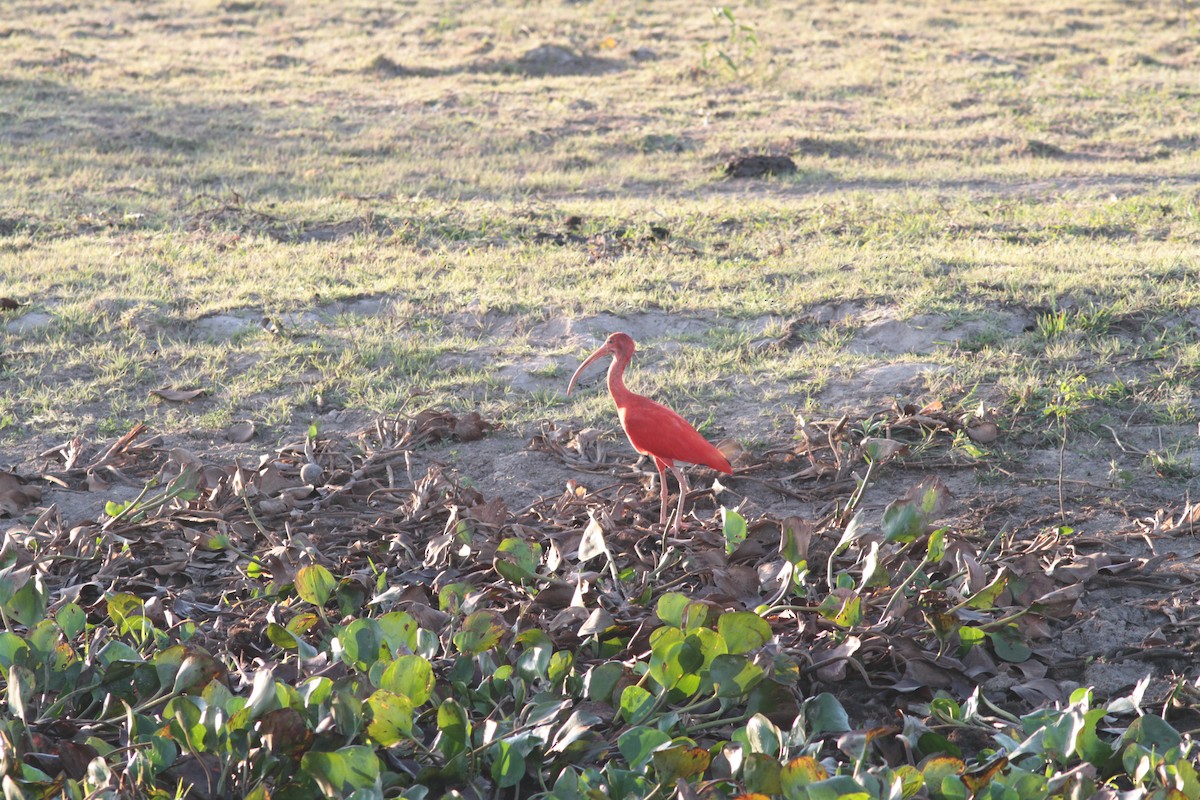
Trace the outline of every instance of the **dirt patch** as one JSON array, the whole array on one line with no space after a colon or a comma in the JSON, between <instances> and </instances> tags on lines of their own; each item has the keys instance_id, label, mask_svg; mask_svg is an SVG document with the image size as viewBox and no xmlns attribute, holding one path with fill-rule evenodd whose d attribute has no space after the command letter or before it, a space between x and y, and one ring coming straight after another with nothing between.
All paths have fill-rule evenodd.
<instances>
[{"instance_id":1,"label":"dirt patch","mask_svg":"<svg viewBox=\"0 0 1200 800\"><path fill-rule=\"evenodd\" d=\"M5 323L5 328L9 333L18 334L24 334L44 329L52 325L54 321L53 315L44 312L30 311Z\"/></svg>"},{"instance_id":2,"label":"dirt patch","mask_svg":"<svg viewBox=\"0 0 1200 800\"><path fill-rule=\"evenodd\" d=\"M856 318L852 311L843 310L829 317L860 326L848 348L852 353L925 354L987 335L1011 336L1021 333L1032 321L1032 316L1027 314L1005 313L988 314L988 318L954 323L944 317L933 315L920 315L901 320L889 309L880 309Z\"/></svg>"},{"instance_id":3,"label":"dirt patch","mask_svg":"<svg viewBox=\"0 0 1200 800\"><path fill-rule=\"evenodd\" d=\"M585 55L568 46L551 43L546 43L532 48L526 51L516 59L515 64L518 71L530 77L581 75L593 75L620 71L623 67L619 62L612 59Z\"/></svg>"},{"instance_id":4,"label":"dirt patch","mask_svg":"<svg viewBox=\"0 0 1200 800\"><path fill-rule=\"evenodd\" d=\"M903 362L865 369L846 382L835 381L818 395L823 408L859 411L887 402L895 398L926 398L931 375L948 373L949 368L938 364L923 362Z\"/></svg>"},{"instance_id":5,"label":"dirt patch","mask_svg":"<svg viewBox=\"0 0 1200 800\"><path fill-rule=\"evenodd\" d=\"M199 318L192 326L193 330L200 338L218 341L229 340L242 333L251 329L261 317L253 318L248 316L225 314L218 314Z\"/></svg>"}]
</instances>

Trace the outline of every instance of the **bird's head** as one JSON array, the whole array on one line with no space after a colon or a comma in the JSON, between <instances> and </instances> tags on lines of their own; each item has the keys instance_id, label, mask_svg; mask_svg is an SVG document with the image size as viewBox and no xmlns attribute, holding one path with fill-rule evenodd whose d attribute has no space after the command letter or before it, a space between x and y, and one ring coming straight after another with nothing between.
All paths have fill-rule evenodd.
<instances>
[{"instance_id":1,"label":"bird's head","mask_svg":"<svg viewBox=\"0 0 1200 800\"><path fill-rule=\"evenodd\" d=\"M567 392L569 396L579 376L585 368L601 357L612 356L619 360L627 362L631 359L636 347L634 340L627 333L617 332L611 334L602 345L584 360L577 369L570 380Z\"/></svg>"}]
</instances>

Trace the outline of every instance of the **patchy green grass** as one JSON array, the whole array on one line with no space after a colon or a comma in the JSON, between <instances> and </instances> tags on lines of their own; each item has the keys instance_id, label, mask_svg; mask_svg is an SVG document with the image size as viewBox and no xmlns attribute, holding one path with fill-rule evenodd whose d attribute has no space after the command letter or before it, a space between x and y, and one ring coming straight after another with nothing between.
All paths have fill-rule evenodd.
<instances>
[{"instance_id":1,"label":"patchy green grass","mask_svg":"<svg viewBox=\"0 0 1200 800\"><path fill-rule=\"evenodd\" d=\"M866 14L859 6L820 2L803 8L735 7L720 13L676 3L487 7L458 2L387 8L360 2L39 4L11 4L0 61L0 269L5 294L30 305L5 315L1 437L11 444L39 432L67 433L144 417L161 427L195 430L246 417L284 428L336 406L386 412L421 390L431 402L529 422L549 409L580 348L539 332L546 321L650 312L703 322L708 336L664 322L646 334L695 351L643 363L642 385L697 410L753 387L765 408L812 407L822 390L881 360L853 346L861 312L884 307L902 319L935 314L948 329L992 319L997 310L1022 309L1037 316L1028 332L982 326L919 357L955 370L946 392L983 384L999 400L1023 382L1047 386L1060 373L1102 370L1137 386L1148 414L1176 424L1193 412L1194 318L1200 303L1195 274L1197 137L1196 12L1185 6L964 3L952 13L898 4ZM725 160L748 153L790 154L798 172L754 181L723 178ZM832 326L827 314L785 348L754 350L752 341L817 308L843 307ZM146 394L160 386L207 387L208 396L176 407ZM1157 361L1181 377L1161 380L1141 373ZM513 389L514 368L537 385Z\"/></svg>"}]
</instances>

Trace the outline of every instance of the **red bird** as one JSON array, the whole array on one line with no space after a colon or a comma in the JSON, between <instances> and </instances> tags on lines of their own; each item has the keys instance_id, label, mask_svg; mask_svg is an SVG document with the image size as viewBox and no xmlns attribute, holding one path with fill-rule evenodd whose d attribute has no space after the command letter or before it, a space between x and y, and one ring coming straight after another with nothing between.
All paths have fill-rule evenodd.
<instances>
[{"instance_id":1,"label":"red bird","mask_svg":"<svg viewBox=\"0 0 1200 800\"><path fill-rule=\"evenodd\" d=\"M680 532L683 502L688 493L688 481L676 462L705 465L731 475L733 470L726 457L676 412L646 397L633 393L624 385L623 375L636 349L635 341L627 334L619 332L610 335L604 344L589 356L577 369L571 379L567 392L568 397L581 372L589 365L603 356L611 355L613 359L607 373L608 388L618 410L620 421L634 449L653 458L660 477L661 497L660 524L665 526L667 521L667 497L666 470L670 469L680 485L680 496L674 522L675 534Z\"/></svg>"}]
</instances>

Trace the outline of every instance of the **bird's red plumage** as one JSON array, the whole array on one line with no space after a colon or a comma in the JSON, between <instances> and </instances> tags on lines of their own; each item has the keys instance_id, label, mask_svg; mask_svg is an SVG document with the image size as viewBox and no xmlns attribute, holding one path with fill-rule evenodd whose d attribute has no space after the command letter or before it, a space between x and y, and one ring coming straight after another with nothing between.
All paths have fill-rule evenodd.
<instances>
[{"instance_id":1,"label":"bird's red plumage","mask_svg":"<svg viewBox=\"0 0 1200 800\"><path fill-rule=\"evenodd\" d=\"M578 367L568 388L568 394L584 367L607 354L613 357L608 373L608 388L617 407L622 425L631 443L638 452L658 458L672 466L677 462L700 464L731 474L732 467L724 455L676 412L650 399L632 392L624 385L623 374L637 348L633 339L624 333L614 333Z\"/></svg>"},{"instance_id":2,"label":"bird's red plumage","mask_svg":"<svg viewBox=\"0 0 1200 800\"><path fill-rule=\"evenodd\" d=\"M679 500L675 516L674 530L677 535L681 531L684 504L688 491L685 473L677 467L677 462L701 464L732 475L732 467L726 457L676 412L643 396L634 393L624 386L623 374L637 348L633 339L626 334L618 332L610 335L605 343L580 364L571 378L567 391L569 395L579 376L588 365L606 355L613 357L607 375L608 388L617 407L621 423L632 445L637 451L654 459L660 482L660 524L664 526L663 548L666 553L667 496L666 470L673 472L680 486Z\"/></svg>"},{"instance_id":3,"label":"bird's red plumage","mask_svg":"<svg viewBox=\"0 0 1200 800\"><path fill-rule=\"evenodd\" d=\"M678 414L670 409L645 397L631 393L618 403L619 416L623 427L632 445L638 452L659 458L671 465L680 462L704 465L725 473L732 473L732 467L724 455Z\"/></svg>"}]
</instances>

